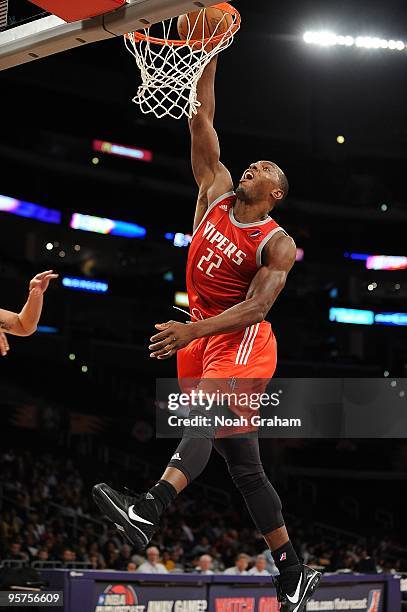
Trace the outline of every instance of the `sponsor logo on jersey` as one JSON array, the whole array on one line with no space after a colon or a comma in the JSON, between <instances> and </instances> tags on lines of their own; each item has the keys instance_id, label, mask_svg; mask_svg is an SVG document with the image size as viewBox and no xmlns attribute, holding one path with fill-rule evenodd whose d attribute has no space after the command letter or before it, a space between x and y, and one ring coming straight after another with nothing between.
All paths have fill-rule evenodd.
<instances>
[{"instance_id":1,"label":"sponsor logo on jersey","mask_svg":"<svg viewBox=\"0 0 407 612\"><path fill-rule=\"evenodd\" d=\"M210 244L223 253L237 265L240 266L243 262L247 255L226 237L222 233L217 230L213 223L207 221L203 232L203 236Z\"/></svg>"},{"instance_id":2,"label":"sponsor logo on jersey","mask_svg":"<svg viewBox=\"0 0 407 612\"><path fill-rule=\"evenodd\" d=\"M228 208L226 204L222 204L218 207L221 209L225 211L229 210L228 209Z\"/></svg>"},{"instance_id":3,"label":"sponsor logo on jersey","mask_svg":"<svg viewBox=\"0 0 407 612\"><path fill-rule=\"evenodd\" d=\"M262 231L258 229L250 233L249 236L251 238L256 238L262 235Z\"/></svg>"},{"instance_id":4,"label":"sponsor logo on jersey","mask_svg":"<svg viewBox=\"0 0 407 612\"><path fill-rule=\"evenodd\" d=\"M283 561L287 560L286 559L286 554L284 551L280 556L280 562Z\"/></svg>"},{"instance_id":5,"label":"sponsor logo on jersey","mask_svg":"<svg viewBox=\"0 0 407 612\"><path fill-rule=\"evenodd\" d=\"M140 609L135 591L130 585L115 584L107 586L103 593L99 595L96 607L95 612L117 611L138 612Z\"/></svg>"}]
</instances>

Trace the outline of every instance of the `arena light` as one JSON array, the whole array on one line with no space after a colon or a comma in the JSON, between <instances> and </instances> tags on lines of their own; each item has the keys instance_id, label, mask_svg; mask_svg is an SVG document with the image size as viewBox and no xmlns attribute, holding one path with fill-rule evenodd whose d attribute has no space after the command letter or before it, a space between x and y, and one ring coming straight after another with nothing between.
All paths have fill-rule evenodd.
<instances>
[{"instance_id":1,"label":"arena light","mask_svg":"<svg viewBox=\"0 0 407 612\"><path fill-rule=\"evenodd\" d=\"M300 248L297 248L296 251L296 262L298 262L303 261L304 257L304 249Z\"/></svg>"},{"instance_id":2,"label":"arena light","mask_svg":"<svg viewBox=\"0 0 407 612\"><path fill-rule=\"evenodd\" d=\"M42 222L60 224L61 222L61 212L56 210L47 208L33 203L24 201L1 195L0 196L0 211L27 218L31 218Z\"/></svg>"},{"instance_id":3,"label":"arena light","mask_svg":"<svg viewBox=\"0 0 407 612\"><path fill-rule=\"evenodd\" d=\"M123 157L134 159L141 161L150 162L152 161L153 155L151 151L108 142L109 141L93 140L93 150L97 152L101 152L107 154Z\"/></svg>"},{"instance_id":4,"label":"arena light","mask_svg":"<svg viewBox=\"0 0 407 612\"><path fill-rule=\"evenodd\" d=\"M144 238L147 232L145 228L134 223L127 222L94 216L86 215L78 213L74 213L71 218L70 224L70 228L102 234L108 234L116 236L120 236L130 238Z\"/></svg>"},{"instance_id":5,"label":"arena light","mask_svg":"<svg viewBox=\"0 0 407 612\"><path fill-rule=\"evenodd\" d=\"M63 286L70 289L88 292L95 293L108 293L108 283L102 281L85 279L76 277L71 277L67 276L62 278L62 282Z\"/></svg>"},{"instance_id":6,"label":"arena light","mask_svg":"<svg viewBox=\"0 0 407 612\"><path fill-rule=\"evenodd\" d=\"M344 255L345 258L348 258L354 260L366 261L370 256L369 254L357 253L353 253L345 252Z\"/></svg>"},{"instance_id":7,"label":"arena light","mask_svg":"<svg viewBox=\"0 0 407 612\"><path fill-rule=\"evenodd\" d=\"M366 268L370 270L398 270L407 269L407 256L396 256L376 255L372 255L367 258L366 263Z\"/></svg>"},{"instance_id":8,"label":"arena light","mask_svg":"<svg viewBox=\"0 0 407 612\"><path fill-rule=\"evenodd\" d=\"M187 292L177 291L175 294L174 300L174 304L177 306L184 307L188 307L189 305L189 301Z\"/></svg>"},{"instance_id":9,"label":"arena light","mask_svg":"<svg viewBox=\"0 0 407 612\"><path fill-rule=\"evenodd\" d=\"M377 324L393 326L407 326L407 313L387 312L380 312L375 315L375 323Z\"/></svg>"},{"instance_id":10,"label":"arena light","mask_svg":"<svg viewBox=\"0 0 407 612\"><path fill-rule=\"evenodd\" d=\"M381 312L375 313L369 310L364 310L333 307L329 309L329 317L330 321L339 323L365 325L372 325L403 326L407 326L407 313L397 312Z\"/></svg>"},{"instance_id":11,"label":"arena light","mask_svg":"<svg viewBox=\"0 0 407 612\"><path fill-rule=\"evenodd\" d=\"M37 332L42 333L54 334L59 332L58 328L57 328L53 326L42 325L38 325L37 328Z\"/></svg>"},{"instance_id":12,"label":"arena light","mask_svg":"<svg viewBox=\"0 0 407 612\"><path fill-rule=\"evenodd\" d=\"M329 317L330 321L340 323L352 324L365 325L374 325L374 312L369 310L364 310L345 308L331 307L329 311Z\"/></svg>"},{"instance_id":13,"label":"arena light","mask_svg":"<svg viewBox=\"0 0 407 612\"><path fill-rule=\"evenodd\" d=\"M405 42L400 40L386 39L375 36L361 36L339 35L331 31L306 31L303 36L304 43L325 47L332 47L336 46L361 48L377 50L404 51L407 46Z\"/></svg>"},{"instance_id":14,"label":"arena light","mask_svg":"<svg viewBox=\"0 0 407 612\"><path fill-rule=\"evenodd\" d=\"M193 236L189 234L185 234L181 232L173 233L175 232L168 232L165 234L165 238L173 243L174 246L179 248L184 247L188 247L191 242Z\"/></svg>"}]
</instances>

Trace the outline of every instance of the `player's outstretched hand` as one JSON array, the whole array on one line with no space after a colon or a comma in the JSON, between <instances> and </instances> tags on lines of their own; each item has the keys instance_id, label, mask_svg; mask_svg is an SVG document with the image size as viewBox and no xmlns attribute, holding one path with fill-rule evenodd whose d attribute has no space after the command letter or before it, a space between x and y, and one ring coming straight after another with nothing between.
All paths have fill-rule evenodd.
<instances>
[{"instance_id":1,"label":"player's outstretched hand","mask_svg":"<svg viewBox=\"0 0 407 612\"><path fill-rule=\"evenodd\" d=\"M186 346L195 338L194 329L194 324L186 324L173 321L169 321L165 323L156 324L155 327L159 332L150 338L151 343L148 348L151 352L149 357L160 359L167 359L171 357L180 349Z\"/></svg>"},{"instance_id":2,"label":"player's outstretched hand","mask_svg":"<svg viewBox=\"0 0 407 612\"><path fill-rule=\"evenodd\" d=\"M40 295L44 293L48 288L50 281L54 279L58 278L58 274L54 274L52 270L48 270L43 272L36 275L30 282L29 286L30 294L35 295Z\"/></svg>"},{"instance_id":3,"label":"player's outstretched hand","mask_svg":"<svg viewBox=\"0 0 407 612\"><path fill-rule=\"evenodd\" d=\"M9 350L9 346L8 342L7 337L3 332L0 332L0 353L2 357L6 356Z\"/></svg>"}]
</instances>

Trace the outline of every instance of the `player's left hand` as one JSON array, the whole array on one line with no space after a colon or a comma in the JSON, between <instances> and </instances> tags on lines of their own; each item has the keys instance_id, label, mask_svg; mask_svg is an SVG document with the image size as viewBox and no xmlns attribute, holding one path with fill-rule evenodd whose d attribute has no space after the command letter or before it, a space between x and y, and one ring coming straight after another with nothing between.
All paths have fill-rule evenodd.
<instances>
[{"instance_id":1,"label":"player's left hand","mask_svg":"<svg viewBox=\"0 0 407 612\"><path fill-rule=\"evenodd\" d=\"M52 270L48 270L38 274L30 281L29 288L30 294L35 295L33 296L38 296L44 293L47 289L51 280L58 278L58 274L54 274Z\"/></svg>"},{"instance_id":2,"label":"player's left hand","mask_svg":"<svg viewBox=\"0 0 407 612\"><path fill-rule=\"evenodd\" d=\"M0 353L2 357L6 356L9 350L9 346L8 342L7 337L3 332L0 332Z\"/></svg>"},{"instance_id":3,"label":"player's left hand","mask_svg":"<svg viewBox=\"0 0 407 612\"><path fill-rule=\"evenodd\" d=\"M174 321L169 321L165 323L156 324L155 328L161 331L150 338L151 343L148 347L151 352L149 357L161 359L167 359L171 357L180 349L186 346L195 338L194 329L194 325L190 323L186 324Z\"/></svg>"}]
</instances>

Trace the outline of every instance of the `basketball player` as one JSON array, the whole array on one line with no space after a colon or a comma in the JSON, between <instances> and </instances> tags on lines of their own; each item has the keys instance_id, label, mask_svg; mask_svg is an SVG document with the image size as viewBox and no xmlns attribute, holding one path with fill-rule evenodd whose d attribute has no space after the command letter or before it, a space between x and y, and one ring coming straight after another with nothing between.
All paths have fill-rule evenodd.
<instances>
[{"instance_id":1,"label":"basketball player","mask_svg":"<svg viewBox=\"0 0 407 612\"><path fill-rule=\"evenodd\" d=\"M179 378L182 387L184 379L201 379L200 386L210 385L213 379L233 379L270 380L276 368L276 340L270 325L265 318L284 286L296 258L296 245L290 236L269 216L269 212L286 197L288 190L287 177L275 163L268 161L253 162L243 174L235 191L230 173L221 162L218 139L213 124L215 109L214 85L216 68L216 57L207 67L198 84L199 111L190 122L192 141L192 168L199 190L194 222L194 232L187 263L187 287L192 322L187 324L171 321L156 325L158 332L150 339L151 358L166 359L177 353ZM319 573L301 564L289 538L281 511L281 500L265 474L260 458L257 432L250 426L243 431L245 437L227 434L220 436L209 428L185 434L159 482L148 492L136 497L122 494L103 483L93 488L94 499L101 509L138 548L144 548L158 528L160 516L180 492L204 470L214 445L225 459L233 481L243 496L255 524L266 540L280 573L277 586L278 596L284 612L301 612L321 578ZM194 407L189 416L201 415L203 411Z\"/></svg>"},{"instance_id":2,"label":"basketball player","mask_svg":"<svg viewBox=\"0 0 407 612\"><path fill-rule=\"evenodd\" d=\"M28 336L33 334L36 330L41 315L43 304L43 295L47 289L51 280L55 279L59 276L53 273L53 269L38 274L30 281L28 298L20 313L0 309L0 352L2 356L5 356L9 350L9 345L5 333L18 336Z\"/></svg>"}]
</instances>

